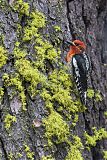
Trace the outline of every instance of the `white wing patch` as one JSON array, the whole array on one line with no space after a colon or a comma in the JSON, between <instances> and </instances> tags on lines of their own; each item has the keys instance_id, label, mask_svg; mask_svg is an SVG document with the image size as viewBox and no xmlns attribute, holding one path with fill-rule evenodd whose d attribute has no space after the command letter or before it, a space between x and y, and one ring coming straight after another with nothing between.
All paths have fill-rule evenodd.
<instances>
[{"instance_id":1,"label":"white wing patch","mask_svg":"<svg viewBox=\"0 0 107 160\"><path fill-rule=\"evenodd\" d=\"M74 76L76 84L78 90L80 94L81 99L84 105L85 104L86 106L86 92L82 91L82 89L81 82L79 80L80 76L81 76L79 72L79 68L77 63L77 59L76 61L75 57L72 58L72 63L74 68L75 74L75 78ZM87 73L89 70L90 64L88 58L87 59L87 55L84 54L84 58L86 59L86 65Z\"/></svg>"},{"instance_id":2,"label":"white wing patch","mask_svg":"<svg viewBox=\"0 0 107 160\"><path fill-rule=\"evenodd\" d=\"M84 51L83 55L85 59L86 64L86 68L88 72L90 68L90 61L86 54L85 53Z\"/></svg>"},{"instance_id":3,"label":"white wing patch","mask_svg":"<svg viewBox=\"0 0 107 160\"><path fill-rule=\"evenodd\" d=\"M72 62L75 68L75 72L78 78L79 76L80 78L79 69L78 68L76 59L73 57L73 62ZM78 81L78 80L77 79L77 81Z\"/></svg>"}]
</instances>

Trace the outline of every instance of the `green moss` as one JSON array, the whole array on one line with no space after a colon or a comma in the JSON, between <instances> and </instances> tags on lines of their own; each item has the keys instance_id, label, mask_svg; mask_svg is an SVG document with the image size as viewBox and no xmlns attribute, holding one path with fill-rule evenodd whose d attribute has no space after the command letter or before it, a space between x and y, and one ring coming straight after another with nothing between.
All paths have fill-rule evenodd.
<instances>
[{"instance_id":1,"label":"green moss","mask_svg":"<svg viewBox=\"0 0 107 160\"><path fill-rule=\"evenodd\" d=\"M71 94L72 81L70 79L69 75L65 72L63 72L65 71L61 69L58 71L59 70L54 70L51 74L48 79L49 79L47 87L51 92L45 90L45 92L43 92L42 97L44 98L45 102L46 102L46 106L48 106L47 104L54 103L55 101L58 102L59 105L62 110L64 110L64 109L69 112L67 113L70 114L70 112L75 113L77 113L78 112L81 105L81 104L76 101L72 99ZM67 116L69 116L68 114ZM50 103L49 102L50 100Z\"/></svg>"},{"instance_id":2,"label":"green moss","mask_svg":"<svg viewBox=\"0 0 107 160\"><path fill-rule=\"evenodd\" d=\"M13 122L16 122L16 117L9 114L8 113L5 117L4 122L6 131L7 130L9 130L12 125Z\"/></svg>"},{"instance_id":3,"label":"green moss","mask_svg":"<svg viewBox=\"0 0 107 160\"><path fill-rule=\"evenodd\" d=\"M35 26L37 28L41 28L45 27L45 18L44 14L38 11L34 11L36 12L32 12L30 16L32 18L31 23L28 24L31 26Z\"/></svg>"},{"instance_id":4,"label":"green moss","mask_svg":"<svg viewBox=\"0 0 107 160\"><path fill-rule=\"evenodd\" d=\"M17 159L22 157L23 156L19 151L16 155L16 157Z\"/></svg>"},{"instance_id":5,"label":"green moss","mask_svg":"<svg viewBox=\"0 0 107 160\"><path fill-rule=\"evenodd\" d=\"M65 160L83 160L83 158L80 150L83 149L83 146L79 137L77 136L72 137L74 138L74 143L72 144L70 144L70 149L67 156Z\"/></svg>"},{"instance_id":6,"label":"green moss","mask_svg":"<svg viewBox=\"0 0 107 160\"><path fill-rule=\"evenodd\" d=\"M18 0L13 3L14 4L13 9L19 13L21 15L25 14L26 15L28 16L29 14L29 4L28 3L23 1L24 0Z\"/></svg>"},{"instance_id":7,"label":"green moss","mask_svg":"<svg viewBox=\"0 0 107 160\"><path fill-rule=\"evenodd\" d=\"M70 95L70 92L69 91L64 89L60 87L59 87L57 91L53 96L53 100L57 101L60 105L64 105L62 106L70 112L74 112L72 113L78 112L78 108L77 105L74 104L73 100Z\"/></svg>"},{"instance_id":8,"label":"green moss","mask_svg":"<svg viewBox=\"0 0 107 160\"><path fill-rule=\"evenodd\" d=\"M95 94L96 101L99 102L97 101L102 101L103 100L101 95L100 92L101 91L97 91Z\"/></svg>"},{"instance_id":9,"label":"green moss","mask_svg":"<svg viewBox=\"0 0 107 160\"><path fill-rule=\"evenodd\" d=\"M33 12L31 12L30 18L32 19L28 21L28 24L26 28L25 26L24 33L23 41L28 41L36 37L39 37L41 35L38 33L38 29L41 28L43 28L45 25L45 16L41 13L37 11Z\"/></svg>"},{"instance_id":10,"label":"green moss","mask_svg":"<svg viewBox=\"0 0 107 160\"><path fill-rule=\"evenodd\" d=\"M72 85L72 83L70 75L68 74L64 68L59 70L55 69L49 77L50 82L56 85L57 86L58 85L62 85L64 88L69 90L70 92Z\"/></svg>"},{"instance_id":11,"label":"green moss","mask_svg":"<svg viewBox=\"0 0 107 160\"><path fill-rule=\"evenodd\" d=\"M4 90L1 86L0 89L0 98L1 100L4 94Z\"/></svg>"},{"instance_id":12,"label":"green moss","mask_svg":"<svg viewBox=\"0 0 107 160\"><path fill-rule=\"evenodd\" d=\"M9 152L8 157L9 160L13 160L14 154L11 152Z\"/></svg>"},{"instance_id":13,"label":"green moss","mask_svg":"<svg viewBox=\"0 0 107 160\"><path fill-rule=\"evenodd\" d=\"M50 155L46 156L43 156L41 160L56 160Z\"/></svg>"},{"instance_id":14,"label":"green moss","mask_svg":"<svg viewBox=\"0 0 107 160\"><path fill-rule=\"evenodd\" d=\"M57 111L61 112L68 118L66 119L71 119L73 113L73 117L75 117L72 121L72 126L75 126L78 120L78 112L82 111L81 107L81 103L72 99L71 95L72 87L72 82L70 78L69 74L67 74L65 69L64 68L59 70L56 69L49 75L48 80L46 87L41 94L41 95L45 102L46 107L50 109L51 110L53 110L54 106L56 109L54 102L57 102Z\"/></svg>"},{"instance_id":15,"label":"green moss","mask_svg":"<svg viewBox=\"0 0 107 160\"><path fill-rule=\"evenodd\" d=\"M104 113L104 114L107 119L107 111L105 112Z\"/></svg>"},{"instance_id":16,"label":"green moss","mask_svg":"<svg viewBox=\"0 0 107 160\"><path fill-rule=\"evenodd\" d=\"M1 0L0 1L0 6L2 9L6 8L7 3L5 2L7 1Z\"/></svg>"},{"instance_id":17,"label":"green moss","mask_svg":"<svg viewBox=\"0 0 107 160\"><path fill-rule=\"evenodd\" d=\"M54 27L54 28L56 32L60 32L61 31L61 27L57 25L55 26Z\"/></svg>"},{"instance_id":18,"label":"green moss","mask_svg":"<svg viewBox=\"0 0 107 160\"><path fill-rule=\"evenodd\" d=\"M43 87L46 83L46 79L45 75L40 72L37 68L33 68L32 64L30 63L31 62L25 59L18 59L20 60L16 60L15 66L20 75L22 76L25 81L30 82L30 85L28 89L31 93L32 96L36 95L38 92L36 90L37 84L38 84L40 83Z\"/></svg>"},{"instance_id":19,"label":"green moss","mask_svg":"<svg viewBox=\"0 0 107 160\"><path fill-rule=\"evenodd\" d=\"M56 143L66 142L64 141L66 141L69 134L69 128L65 121L63 119L61 115L54 111L52 111L50 115L46 118L43 120L43 122L46 128L46 131L45 136L47 137L49 146L53 145L52 144L52 140L51 142L53 136L56 136L57 138Z\"/></svg>"},{"instance_id":20,"label":"green moss","mask_svg":"<svg viewBox=\"0 0 107 160\"><path fill-rule=\"evenodd\" d=\"M104 160L107 160L107 151L103 151L104 157L103 155Z\"/></svg>"},{"instance_id":21,"label":"green moss","mask_svg":"<svg viewBox=\"0 0 107 160\"><path fill-rule=\"evenodd\" d=\"M19 152L16 153L15 151L14 155L12 152L9 152L8 155L8 160L20 160L18 159L22 158L23 155Z\"/></svg>"},{"instance_id":22,"label":"green moss","mask_svg":"<svg viewBox=\"0 0 107 160\"><path fill-rule=\"evenodd\" d=\"M101 101L102 101L102 97L100 93L100 91L95 91L92 89L88 89L87 92L87 97L91 98L95 98L96 102Z\"/></svg>"},{"instance_id":23,"label":"green moss","mask_svg":"<svg viewBox=\"0 0 107 160\"><path fill-rule=\"evenodd\" d=\"M58 57L59 59L60 51L56 51L54 47L53 49L53 47L49 42L45 41L44 42L41 38L37 38L36 41L37 44L36 44L35 48L37 55L36 54L37 58L36 66L39 67L39 66L42 67L44 66L44 60L47 59L52 61L53 62L57 62Z\"/></svg>"},{"instance_id":24,"label":"green moss","mask_svg":"<svg viewBox=\"0 0 107 160\"><path fill-rule=\"evenodd\" d=\"M74 117L72 125L75 126L76 126L77 121L78 123L78 118L79 118L78 114L75 114Z\"/></svg>"},{"instance_id":25,"label":"green moss","mask_svg":"<svg viewBox=\"0 0 107 160\"><path fill-rule=\"evenodd\" d=\"M95 96L95 93L93 89L88 89L87 92L87 97L92 98Z\"/></svg>"},{"instance_id":26,"label":"green moss","mask_svg":"<svg viewBox=\"0 0 107 160\"><path fill-rule=\"evenodd\" d=\"M24 150L26 153L27 158L31 160L34 160L34 152L32 152L29 146L25 144L24 145L25 150L24 148Z\"/></svg>"},{"instance_id":27,"label":"green moss","mask_svg":"<svg viewBox=\"0 0 107 160\"><path fill-rule=\"evenodd\" d=\"M15 86L16 90L17 92L18 90L19 96L21 99L22 105L22 109L25 110L26 110L26 97L24 92L24 88L22 84L22 82L18 74L17 74L14 76L9 76L8 74L4 74L3 77L3 81L4 79L5 86Z\"/></svg>"},{"instance_id":28,"label":"green moss","mask_svg":"<svg viewBox=\"0 0 107 160\"><path fill-rule=\"evenodd\" d=\"M45 102L46 107L49 108L51 109L49 110L53 109L53 104L51 100L52 100L52 96L51 96L49 91L48 91L44 88L41 94L41 96Z\"/></svg>"},{"instance_id":29,"label":"green moss","mask_svg":"<svg viewBox=\"0 0 107 160\"><path fill-rule=\"evenodd\" d=\"M52 63L58 63L58 58L59 60L60 54L61 52L58 50L57 50L54 48L53 47L49 42L45 40L43 42L42 37L40 37L35 40L36 44L35 49L36 53L36 57L37 61L35 62L35 66L38 68L42 68L42 71L44 67L44 71L46 69L45 64L45 60L48 60Z\"/></svg>"},{"instance_id":30,"label":"green moss","mask_svg":"<svg viewBox=\"0 0 107 160\"><path fill-rule=\"evenodd\" d=\"M14 48L14 54L15 58L20 59L21 58L25 58L27 54L26 51L20 49L19 47L20 43L18 41L15 45L17 46Z\"/></svg>"},{"instance_id":31,"label":"green moss","mask_svg":"<svg viewBox=\"0 0 107 160\"><path fill-rule=\"evenodd\" d=\"M6 53L7 53L5 49L3 48L5 47L0 46L0 68L4 67L2 66L6 64L7 58Z\"/></svg>"},{"instance_id":32,"label":"green moss","mask_svg":"<svg viewBox=\"0 0 107 160\"><path fill-rule=\"evenodd\" d=\"M75 146L71 146L71 150L69 152L67 158L66 156L66 160L83 160L82 154L81 153Z\"/></svg>"},{"instance_id":33,"label":"green moss","mask_svg":"<svg viewBox=\"0 0 107 160\"><path fill-rule=\"evenodd\" d=\"M95 146L96 146L97 141L103 139L103 138L107 138L107 131L103 128L102 128L97 131L96 128L93 128L94 132L94 135L92 136L88 135L85 131L84 137L85 135L86 141L86 145Z\"/></svg>"}]
</instances>

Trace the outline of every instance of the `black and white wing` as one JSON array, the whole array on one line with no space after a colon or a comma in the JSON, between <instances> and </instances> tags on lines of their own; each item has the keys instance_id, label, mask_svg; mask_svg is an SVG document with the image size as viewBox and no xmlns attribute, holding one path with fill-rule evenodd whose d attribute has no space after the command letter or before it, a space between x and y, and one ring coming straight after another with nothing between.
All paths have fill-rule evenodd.
<instances>
[{"instance_id":1,"label":"black and white wing","mask_svg":"<svg viewBox=\"0 0 107 160\"><path fill-rule=\"evenodd\" d=\"M72 58L72 62L73 74L76 85L80 95L81 102L85 105L86 105L86 100L87 84L88 77L90 70L90 61L88 57L85 53L81 54L75 54Z\"/></svg>"}]
</instances>

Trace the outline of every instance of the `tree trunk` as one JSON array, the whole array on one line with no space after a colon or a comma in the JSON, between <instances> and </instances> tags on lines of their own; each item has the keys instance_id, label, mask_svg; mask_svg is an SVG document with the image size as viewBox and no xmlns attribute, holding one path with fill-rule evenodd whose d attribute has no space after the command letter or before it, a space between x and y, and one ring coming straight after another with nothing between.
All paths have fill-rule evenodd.
<instances>
[{"instance_id":1,"label":"tree trunk","mask_svg":"<svg viewBox=\"0 0 107 160\"><path fill-rule=\"evenodd\" d=\"M96 135L93 131L93 127L96 127L97 132L102 128L107 129L107 49L107 0L26 0L26 2L12 0L8 1L0 1L0 33L1 37L0 44L0 59L0 101L1 99L0 108L0 160L24 160L28 159L43 160L47 159L64 160L80 160L78 154L85 160L104 160L104 153L107 149L107 134L100 139L99 137L96 141L96 145L89 144L88 141L84 135L85 131L91 136ZM72 82L71 65L67 65L65 61L65 57L69 47L66 43L67 39L70 41L74 39L79 39L84 41L87 45L87 53L91 60L92 66L92 72L88 82L89 88L93 88L88 91L93 93L93 95L87 99L88 104L85 111L81 104ZM74 141L74 135L80 137L84 147L84 149L76 145L80 142ZM36 17L38 12L43 13L46 18L46 22L40 18ZM75 118L78 114L79 117L78 122L75 122ZM31 33L27 36L26 27ZM32 16L32 12L37 12L35 17ZM76 106L77 111L73 111L73 106ZM58 56L59 47L62 53ZM62 88L62 95L60 92L58 87ZM47 103L51 103L52 106L47 107ZM49 43L48 47L44 44L45 42ZM56 78L54 77L53 72L56 72ZM67 104L69 100L73 104ZM36 19L35 24L31 22ZM53 56L57 53L58 57ZM45 89L45 93L43 96L44 87ZM43 42L37 42L41 40L42 38ZM57 51L54 53L53 48ZM35 28L33 32L32 26ZM63 76L61 80L59 76ZM66 75L68 79L64 79ZM71 78L70 83L68 78ZM66 95L63 97L63 92ZM68 68L64 69L66 65ZM39 49L35 47L41 47ZM38 31L36 32L35 27ZM40 35L35 35L35 33Z\"/></svg>"}]
</instances>

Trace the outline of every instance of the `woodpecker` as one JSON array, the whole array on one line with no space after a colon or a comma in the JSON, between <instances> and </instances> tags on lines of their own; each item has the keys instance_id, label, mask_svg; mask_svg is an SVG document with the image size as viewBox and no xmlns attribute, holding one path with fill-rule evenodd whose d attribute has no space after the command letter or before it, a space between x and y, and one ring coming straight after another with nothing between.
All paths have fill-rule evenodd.
<instances>
[{"instance_id":1,"label":"woodpecker","mask_svg":"<svg viewBox=\"0 0 107 160\"><path fill-rule=\"evenodd\" d=\"M82 104L86 105L86 98L87 86L87 82L91 67L91 64L89 58L85 52L86 48L86 47L85 43L79 40L75 40L72 42L68 42L70 46L70 49L68 53L67 54L66 61L69 62L71 61L73 73L74 80L76 84L80 97L80 99L82 103Z\"/></svg>"}]
</instances>

